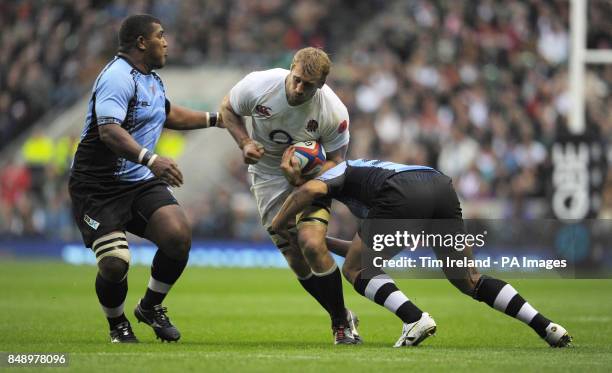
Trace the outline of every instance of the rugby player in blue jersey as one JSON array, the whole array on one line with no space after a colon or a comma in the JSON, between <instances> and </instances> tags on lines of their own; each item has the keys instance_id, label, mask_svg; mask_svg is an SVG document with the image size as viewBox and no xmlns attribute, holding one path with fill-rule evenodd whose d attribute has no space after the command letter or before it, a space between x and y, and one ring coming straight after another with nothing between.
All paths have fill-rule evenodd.
<instances>
[{"instance_id":1,"label":"rugby player in blue jersey","mask_svg":"<svg viewBox=\"0 0 612 373\"><path fill-rule=\"evenodd\" d=\"M430 167L398 164L384 161L359 159L345 161L330 169L318 177L302 185L289 196L272 222L272 229L280 234L287 235L286 228L291 220L316 198L331 197L345 204L356 217L362 220L360 230L350 242L329 238L327 244L331 250L346 256L342 271L358 293L395 313L403 322L403 331L394 347L417 345L435 332L437 325L429 313L423 312L398 289L393 280L379 268L366 264L365 255L371 255L372 242L370 238L374 232L388 230L392 219L400 219L408 225L416 224L419 233L424 222L435 222L434 233L460 233L464 231L461 207L450 178ZM507 282L478 273L477 268L450 268L445 265L442 269L449 281L463 293L527 324L552 347L567 347L572 339L562 326L551 321L538 312ZM439 259L449 257L455 260L471 255L470 250L459 251L452 248L434 247L434 252ZM292 150L288 149L283 156L283 164L288 164L292 155ZM391 258L395 252L381 254Z\"/></svg>"},{"instance_id":2,"label":"rugby player in blue jersey","mask_svg":"<svg viewBox=\"0 0 612 373\"><path fill-rule=\"evenodd\" d=\"M186 130L215 126L220 119L217 113L195 111L172 104L166 97L164 85L155 71L166 64L168 45L161 22L152 15L131 15L122 22L119 32L119 51L98 76L93 87L85 124L71 170L69 186L74 216L86 246L95 253L98 269L95 284L97 296L110 327L111 343L138 342L124 313L124 303L127 292L127 276L130 260L126 231L148 239L158 247L152 263L150 279L145 294L133 310L137 319L151 326L158 338L164 341L177 341L181 334L170 321L162 302L170 289L180 276L187 263L191 242L191 230L185 214L170 191L170 187L180 187L183 182L183 176L174 160L154 154L154 150L163 128Z\"/></svg>"}]
</instances>

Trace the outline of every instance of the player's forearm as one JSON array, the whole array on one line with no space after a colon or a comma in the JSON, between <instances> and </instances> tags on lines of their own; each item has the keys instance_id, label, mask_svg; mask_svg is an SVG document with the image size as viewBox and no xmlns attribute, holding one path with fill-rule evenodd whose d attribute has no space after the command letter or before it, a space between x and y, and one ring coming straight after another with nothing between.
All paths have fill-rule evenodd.
<instances>
[{"instance_id":1,"label":"player's forearm","mask_svg":"<svg viewBox=\"0 0 612 373\"><path fill-rule=\"evenodd\" d=\"M336 166L339 162L332 161L328 160L326 160L326 161L321 168L321 169L318 173L318 175L320 175L324 173L328 170Z\"/></svg>"},{"instance_id":2,"label":"player's forearm","mask_svg":"<svg viewBox=\"0 0 612 373\"><path fill-rule=\"evenodd\" d=\"M140 146L128 132L118 125L114 124L106 124L98 127L100 139L113 153L120 157L136 163L139 163L139 155L144 147Z\"/></svg>"},{"instance_id":3,"label":"player's forearm","mask_svg":"<svg viewBox=\"0 0 612 373\"><path fill-rule=\"evenodd\" d=\"M323 165L320 172L318 173L319 175L336 166L345 160L346 154L349 145L346 145L332 152L328 152L326 161Z\"/></svg>"},{"instance_id":4,"label":"player's forearm","mask_svg":"<svg viewBox=\"0 0 612 373\"><path fill-rule=\"evenodd\" d=\"M308 191L302 192L299 190L290 194L283 204L281 208L277 214L274 220L272 225L274 230L284 229L288 224L290 219L294 217L314 200L314 196L310 193Z\"/></svg>"},{"instance_id":5,"label":"player's forearm","mask_svg":"<svg viewBox=\"0 0 612 373\"><path fill-rule=\"evenodd\" d=\"M221 119L219 113L215 112L208 112L196 111L176 105L172 105L171 110L166 120L164 127L176 130L189 130L206 128L219 126L221 123Z\"/></svg>"},{"instance_id":6,"label":"player's forearm","mask_svg":"<svg viewBox=\"0 0 612 373\"><path fill-rule=\"evenodd\" d=\"M244 121L240 116L240 119L235 122L228 120L225 123L225 127L238 145L241 150L245 145L252 140L249 135L245 125ZM223 110L221 115L225 118L227 118L225 112Z\"/></svg>"},{"instance_id":7,"label":"player's forearm","mask_svg":"<svg viewBox=\"0 0 612 373\"><path fill-rule=\"evenodd\" d=\"M312 203L312 201L327 194L327 184L317 180L312 180L303 185L289 195L283 204L273 221L273 229L282 229L287 226L290 219L303 210Z\"/></svg>"},{"instance_id":8,"label":"player's forearm","mask_svg":"<svg viewBox=\"0 0 612 373\"><path fill-rule=\"evenodd\" d=\"M221 115L223 119L223 127L226 128L231 135L239 146L242 149L247 142L252 140L251 139L246 128L245 122L243 117L236 114L233 110L229 101L228 97L226 96L223 101L220 111Z\"/></svg>"}]
</instances>

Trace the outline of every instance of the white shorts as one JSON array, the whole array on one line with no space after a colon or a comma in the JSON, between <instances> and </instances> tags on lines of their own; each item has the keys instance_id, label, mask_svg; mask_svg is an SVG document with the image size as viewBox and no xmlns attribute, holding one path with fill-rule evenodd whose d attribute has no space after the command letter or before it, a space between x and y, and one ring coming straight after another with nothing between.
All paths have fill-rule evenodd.
<instances>
[{"instance_id":1,"label":"white shorts","mask_svg":"<svg viewBox=\"0 0 612 373\"><path fill-rule=\"evenodd\" d=\"M262 225L265 227L272 240L281 251L289 247L289 243L270 229L272 221L282 206L284 202L294 188L283 176L266 174L249 171L251 185L250 189L255 198ZM330 209L331 201L316 201L297 217L298 225L310 223L321 224L327 225L330 217Z\"/></svg>"},{"instance_id":2,"label":"white shorts","mask_svg":"<svg viewBox=\"0 0 612 373\"><path fill-rule=\"evenodd\" d=\"M285 200L293 190L294 187L288 182L284 176L256 173L249 171L251 185L250 189L255 198L262 225L266 228L270 227L273 219L280 209Z\"/></svg>"}]
</instances>

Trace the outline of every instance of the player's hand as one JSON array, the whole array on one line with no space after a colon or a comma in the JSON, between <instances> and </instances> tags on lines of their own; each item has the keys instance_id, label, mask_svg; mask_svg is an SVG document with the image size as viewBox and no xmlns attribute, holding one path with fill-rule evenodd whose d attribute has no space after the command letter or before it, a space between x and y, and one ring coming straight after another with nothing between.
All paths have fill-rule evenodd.
<instances>
[{"instance_id":1,"label":"player's hand","mask_svg":"<svg viewBox=\"0 0 612 373\"><path fill-rule=\"evenodd\" d=\"M286 178L291 185L295 186L299 186L305 183L306 180L302 177L300 168L297 159L294 157L295 149L292 145L285 150L283 154L280 166Z\"/></svg>"},{"instance_id":2,"label":"player's hand","mask_svg":"<svg viewBox=\"0 0 612 373\"><path fill-rule=\"evenodd\" d=\"M262 144L254 140L250 139L243 145L242 149L244 162L247 164L256 164L264 154L264 148Z\"/></svg>"},{"instance_id":3,"label":"player's hand","mask_svg":"<svg viewBox=\"0 0 612 373\"><path fill-rule=\"evenodd\" d=\"M157 156L154 161L150 168L154 175L167 182L170 186L175 187L180 187L183 183L183 176L177 165L174 160L161 156Z\"/></svg>"}]
</instances>

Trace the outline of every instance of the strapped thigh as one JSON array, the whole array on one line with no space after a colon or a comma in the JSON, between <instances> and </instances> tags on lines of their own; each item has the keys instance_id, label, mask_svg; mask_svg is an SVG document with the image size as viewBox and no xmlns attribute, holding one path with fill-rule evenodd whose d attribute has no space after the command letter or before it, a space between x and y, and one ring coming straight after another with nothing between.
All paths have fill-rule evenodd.
<instances>
[{"instance_id":1,"label":"strapped thigh","mask_svg":"<svg viewBox=\"0 0 612 373\"><path fill-rule=\"evenodd\" d=\"M98 263L102 259L110 256L118 258L129 264L130 262L130 255L126 236L124 232L116 231L105 235L95 240L92 245L92 250L96 256L96 260Z\"/></svg>"},{"instance_id":2,"label":"strapped thigh","mask_svg":"<svg viewBox=\"0 0 612 373\"><path fill-rule=\"evenodd\" d=\"M326 198L324 199L320 199L313 201L311 205L307 207L300 213L296 217L296 223L298 228L304 224L322 224L326 226L328 225L331 214L330 215L331 205L331 199Z\"/></svg>"}]
</instances>

